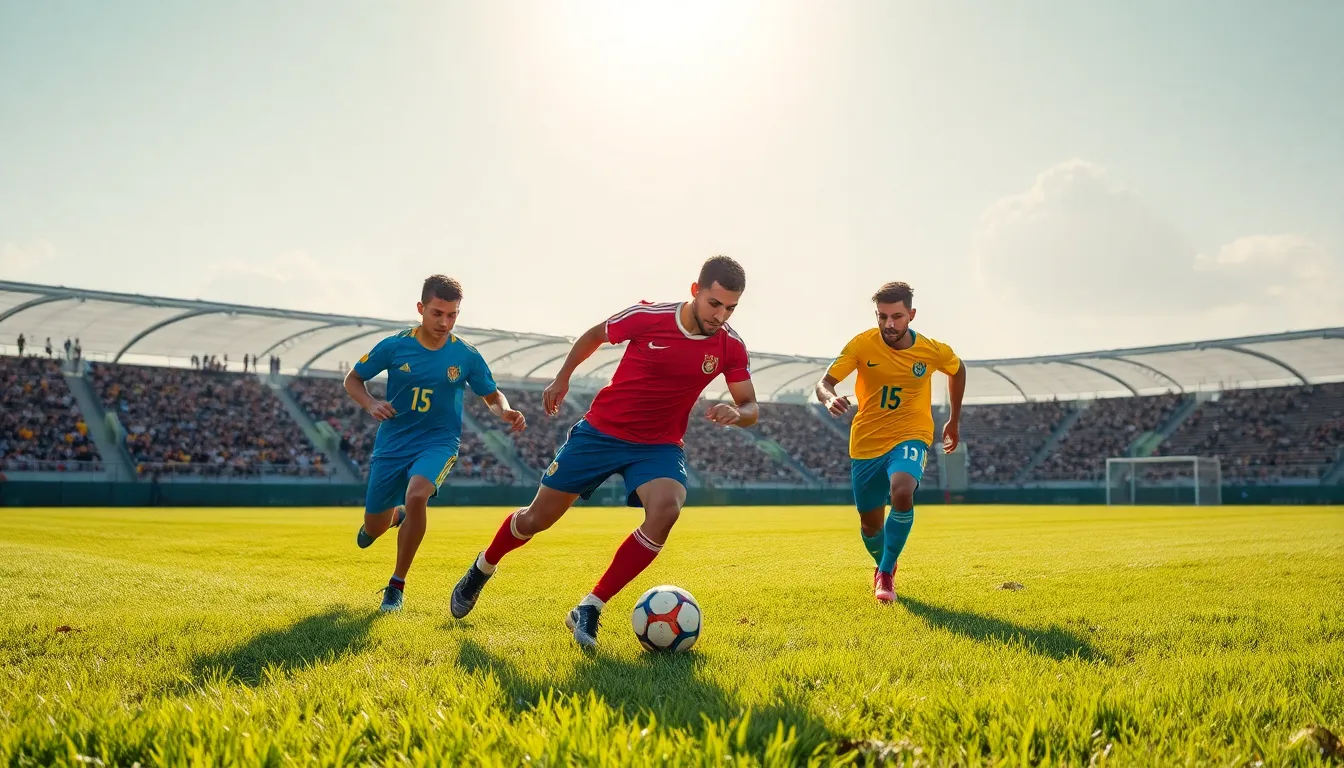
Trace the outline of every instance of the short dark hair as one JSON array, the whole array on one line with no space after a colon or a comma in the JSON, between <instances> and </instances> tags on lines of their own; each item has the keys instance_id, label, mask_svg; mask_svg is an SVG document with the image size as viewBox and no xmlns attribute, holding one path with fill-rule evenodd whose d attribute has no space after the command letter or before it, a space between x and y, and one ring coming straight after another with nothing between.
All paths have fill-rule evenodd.
<instances>
[{"instance_id":1,"label":"short dark hair","mask_svg":"<svg viewBox=\"0 0 1344 768\"><path fill-rule=\"evenodd\" d=\"M740 292L745 290L745 271L741 265L728 256L719 255L707 259L702 266L697 283L702 288L711 288L716 281L724 290Z\"/></svg>"},{"instance_id":2,"label":"short dark hair","mask_svg":"<svg viewBox=\"0 0 1344 768\"><path fill-rule=\"evenodd\" d=\"M887 282L871 297L875 304L892 303L904 303L907 308L913 308L913 290L910 285L904 282Z\"/></svg>"},{"instance_id":3,"label":"short dark hair","mask_svg":"<svg viewBox=\"0 0 1344 768\"><path fill-rule=\"evenodd\" d=\"M425 280L423 285L421 303L428 304L432 299L437 298L449 302L460 301L463 296L462 286L457 280L443 275L432 275Z\"/></svg>"}]
</instances>

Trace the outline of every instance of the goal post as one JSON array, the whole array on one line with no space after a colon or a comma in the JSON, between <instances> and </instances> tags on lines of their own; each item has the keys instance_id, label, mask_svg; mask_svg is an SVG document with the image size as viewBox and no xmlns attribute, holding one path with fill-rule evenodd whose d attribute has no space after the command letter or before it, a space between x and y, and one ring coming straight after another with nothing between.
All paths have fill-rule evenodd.
<instances>
[{"instance_id":1,"label":"goal post","mask_svg":"<svg viewBox=\"0 0 1344 768\"><path fill-rule=\"evenodd\" d=\"M1108 505L1220 505L1222 488L1221 464L1218 458L1194 456L1115 457L1106 459L1106 497Z\"/></svg>"}]
</instances>

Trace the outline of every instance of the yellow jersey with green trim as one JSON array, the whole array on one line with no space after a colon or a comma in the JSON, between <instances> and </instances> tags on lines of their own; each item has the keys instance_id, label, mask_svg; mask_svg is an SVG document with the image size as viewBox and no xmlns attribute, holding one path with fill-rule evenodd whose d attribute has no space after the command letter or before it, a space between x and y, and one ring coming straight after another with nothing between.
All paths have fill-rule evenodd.
<instances>
[{"instance_id":1,"label":"yellow jersey with green trim","mask_svg":"<svg viewBox=\"0 0 1344 768\"><path fill-rule=\"evenodd\" d=\"M915 341L907 350L892 349L882 338L880 329L874 328L853 337L826 372L839 382L857 371L855 391L858 409L850 431L849 452L853 459L868 459L883 455L902 442L916 439L932 445L935 425L932 414L932 381L935 370L951 376L958 372L962 363L950 346L909 330Z\"/></svg>"}]
</instances>

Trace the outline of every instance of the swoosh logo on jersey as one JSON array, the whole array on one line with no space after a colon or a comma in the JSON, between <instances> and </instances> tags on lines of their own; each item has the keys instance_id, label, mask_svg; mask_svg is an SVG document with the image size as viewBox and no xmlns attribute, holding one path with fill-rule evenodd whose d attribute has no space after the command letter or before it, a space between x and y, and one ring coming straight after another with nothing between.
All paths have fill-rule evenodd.
<instances>
[{"instance_id":1,"label":"swoosh logo on jersey","mask_svg":"<svg viewBox=\"0 0 1344 768\"><path fill-rule=\"evenodd\" d=\"M669 346L661 346L655 345L651 340L648 344L648 348L655 350L667 349Z\"/></svg>"},{"instance_id":2,"label":"swoosh logo on jersey","mask_svg":"<svg viewBox=\"0 0 1344 768\"><path fill-rule=\"evenodd\" d=\"M867 367L875 367L881 364L879 363L875 363L871 361L867 362Z\"/></svg>"}]
</instances>

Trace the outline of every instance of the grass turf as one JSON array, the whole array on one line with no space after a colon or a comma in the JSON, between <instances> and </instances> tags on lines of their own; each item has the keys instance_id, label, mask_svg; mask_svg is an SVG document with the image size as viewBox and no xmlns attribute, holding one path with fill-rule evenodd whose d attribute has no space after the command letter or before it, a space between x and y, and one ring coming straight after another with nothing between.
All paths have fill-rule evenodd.
<instances>
[{"instance_id":1,"label":"grass turf","mask_svg":"<svg viewBox=\"0 0 1344 768\"><path fill-rule=\"evenodd\" d=\"M921 507L898 576L899 606L878 607L870 596L871 569L852 511L839 508L689 508L655 564L609 605L596 654L579 652L562 625L564 614L592 586L622 537L640 521L638 511L582 508L505 560L471 617L456 623L446 612L451 588L506 511L435 507L399 616L375 611L395 557L392 534L363 551L354 547L358 511L294 509L0 509L0 764L298 764L647 765L832 763L981 764L1317 764L1325 759L1290 740L1307 723L1344 727L1344 510L1337 508L1105 508ZM627 619L636 596L658 582L689 588L706 612L705 634L689 655L651 657L638 648Z\"/></svg>"}]
</instances>

